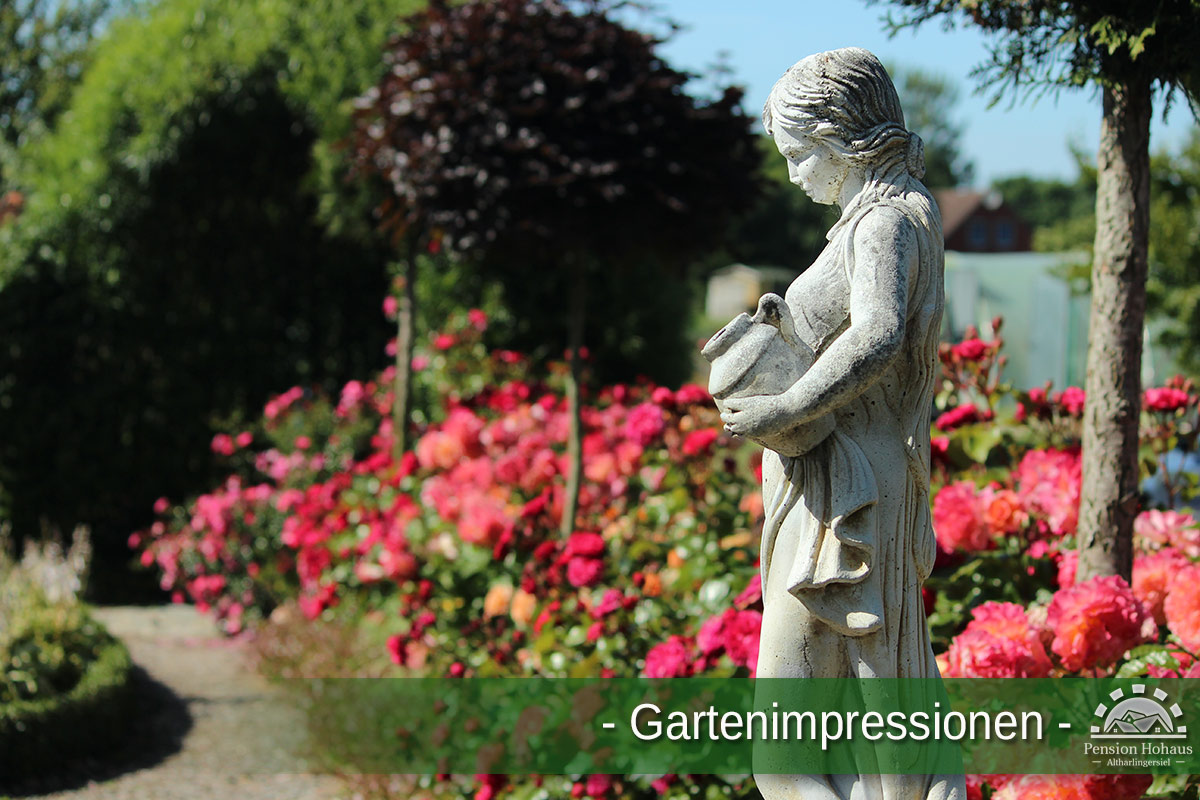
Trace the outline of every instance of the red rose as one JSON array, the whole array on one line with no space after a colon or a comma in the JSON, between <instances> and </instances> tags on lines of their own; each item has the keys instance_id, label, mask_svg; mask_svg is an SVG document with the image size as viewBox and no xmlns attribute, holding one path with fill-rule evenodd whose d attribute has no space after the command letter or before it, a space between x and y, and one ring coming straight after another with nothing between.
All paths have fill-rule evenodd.
<instances>
[{"instance_id":1,"label":"red rose","mask_svg":"<svg viewBox=\"0 0 1200 800\"><path fill-rule=\"evenodd\" d=\"M1174 388L1163 387L1159 388L1152 388L1145 391L1143 401L1144 406L1150 410L1162 412L1173 412L1188 406L1192 400L1186 391Z\"/></svg>"},{"instance_id":2,"label":"red rose","mask_svg":"<svg viewBox=\"0 0 1200 800\"><path fill-rule=\"evenodd\" d=\"M568 540L566 554L574 556L599 557L605 553L605 544L603 539L598 533L576 532Z\"/></svg>"},{"instance_id":3,"label":"red rose","mask_svg":"<svg viewBox=\"0 0 1200 800\"><path fill-rule=\"evenodd\" d=\"M1055 403L1069 416L1077 418L1082 416L1083 411L1086 399L1085 391L1079 387L1074 386L1070 386L1055 396Z\"/></svg>"},{"instance_id":4,"label":"red rose","mask_svg":"<svg viewBox=\"0 0 1200 800\"><path fill-rule=\"evenodd\" d=\"M688 434L683 445L683 450L684 454L690 457L694 457L708 451L718 436L718 430L711 428L706 428L692 431Z\"/></svg>"},{"instance_id":5,"label":"red rose","mask_svg":"<svg viewBox=\"0 0 1200 800\"><path fill-rule=\"evenodd\" d=\"M977 361L984 357L988 350L988 344L977 338L969 338L953 346L952 351L953 355L960 359L967 361Z\"/></svg>"}]
</instances>

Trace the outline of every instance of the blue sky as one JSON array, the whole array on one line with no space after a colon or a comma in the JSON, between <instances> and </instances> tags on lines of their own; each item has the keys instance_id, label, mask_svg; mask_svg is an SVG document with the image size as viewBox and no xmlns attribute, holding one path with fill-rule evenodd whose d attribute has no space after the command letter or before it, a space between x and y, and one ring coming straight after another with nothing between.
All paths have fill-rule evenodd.
<instances>
[{"instance_id":1,"label":"blue sky","mask_svg":"<svg viewBox=\"0 0 1200 800\"><path fill-rule=\"evenodd\" d=\"M663 13L686 26L662 51L672 66L697 71L714 62L717 52L726 50L734 81L747 88L746 109L756 117L773 83L790 65L813 52L851 45L866 47L888 64L919 68L949 80L959 87L959 102L952 114L964 127L963 149L976 165L976 183L982 186L994 178L1017 174L1072 178L1076 169L1068 145L1073 142L1093 154L1097 144L1101 111L1099 94L1091 89L1066 91L1013 105L1007 99L989 110L987 97L976 93L968 72L986 56L985 38L970 27L944 32L938 22L888 38L879 19L889 7L886 3L869 6L860 0L658 0ZM1152 135L1152 149L1177 148L1196 123L1183 100L1177 99L1165 124L1158 105Z\"/></svg>"}]
</instances>

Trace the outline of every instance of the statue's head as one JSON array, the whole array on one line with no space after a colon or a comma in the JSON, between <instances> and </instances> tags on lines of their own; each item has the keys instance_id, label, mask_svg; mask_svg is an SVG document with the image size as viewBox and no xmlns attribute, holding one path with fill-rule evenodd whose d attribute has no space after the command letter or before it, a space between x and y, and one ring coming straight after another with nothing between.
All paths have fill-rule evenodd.
<instances>
[{"instance_id":1,"label":"statue's head","mask_svg":"<svg viewBox=\"0 0 1200 800\"><path fill-rule=\"evenodd\" d=\"M819 202L832 202L827 193L837 181L836 173L856 169L872 174L900 166L918 180L924 173L923 143L905 128L903 113L893 82L877 58L865 49L852 47L814 54L797 63L775 84L763 109L763 124L791 165L793 181L800 184Z\"/></svg>"}]
</instances>

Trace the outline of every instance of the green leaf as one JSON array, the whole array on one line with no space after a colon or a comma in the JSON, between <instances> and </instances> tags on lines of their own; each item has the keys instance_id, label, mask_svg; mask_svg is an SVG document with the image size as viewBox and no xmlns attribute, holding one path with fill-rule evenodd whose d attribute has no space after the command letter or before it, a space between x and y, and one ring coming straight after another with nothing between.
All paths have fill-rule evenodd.
<instances>
[{"instance_id":1,"label":"green leaf","mask_svg":"<svg viewBox=\"0 0 1200 800\"><path fill-rule=\"evenodd\" d=\"M1148 674L1148 666L1154 666L1177 670L1180 666L1180 662L1171 653L1165 645L1141 645L1129 652L1130 660L1121 666L1116 674L1117 678L1130 678L1143 676Z\"/></svg>"},{"instance_id":2,"label":"green leaf","mask_svg":"<svg viewBox=\"0 0 1200 800\"><path fill-rule=\"evenodd\" d=\"M1186 775L1157 775L1146 793L1147 797L1175 796L1185 790L1190 776Z\"/></svg>"},{"instance_id":3,"label":"green leaf","mask_svg":"<svg viewBox=\"0 0 1200 800\"><path fill-rule=\"evenodd\" d=\"M1156 33L1156 24L1152 25L1143 30L1142 33L1132 39L1129 48L1131 58L1135 59L1145 50L1145 40Z\"/></svg>"},{"instance_id":4,"label":"green leaf","mask_svg":"<svg viewBox=\"0 0 1200 800\"><path fill-rule=\"evenodd\" d=\"M599 674L601 663L598 653L594 653L573 665L569 671L569 678L593 678Z\"/></svg>"}]
</instances>

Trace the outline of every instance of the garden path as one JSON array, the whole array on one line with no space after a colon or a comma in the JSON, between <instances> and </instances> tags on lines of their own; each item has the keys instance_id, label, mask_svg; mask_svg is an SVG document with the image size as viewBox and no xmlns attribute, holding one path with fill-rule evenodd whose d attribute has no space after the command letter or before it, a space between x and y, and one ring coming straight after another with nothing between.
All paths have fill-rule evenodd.
<instances>
[{"instance_id":1,"label":"garden path","mask_svg":"<svg viewBox=\"0 0 1200 800\"><path fill-rule=\"evenodd\" d=\"M96 609L96 616L127 645L138 670L139 712L131 722L138 752L126 751L97 765L84 765L79 774L63 782L71 789L41 796L55 800L212 800L219 797L241 800L330 800L338 795L340 782L332 776L296 774L288 753L304 729L297 710L282 703L278 691L252 669L239 642L221 637L211 620L190 606L116 607Z\"/></svg>"}]
</instances>

